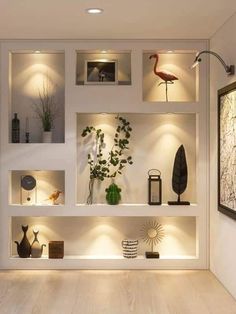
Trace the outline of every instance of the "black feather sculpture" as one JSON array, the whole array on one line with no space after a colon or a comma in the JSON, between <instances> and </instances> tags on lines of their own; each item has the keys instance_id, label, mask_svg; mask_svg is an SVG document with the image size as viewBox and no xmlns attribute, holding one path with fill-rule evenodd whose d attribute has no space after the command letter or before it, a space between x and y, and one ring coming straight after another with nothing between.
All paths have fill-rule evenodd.
<instances>
[{"instance_id":1,"label":"black feather sculpture","mask_svg":"<svg viewBox=\"0 0 236 314\"><path fill-rule=\"evenodd\" d=\"M188 177L188 171L186 158L184 146L182 144L178 149L175 156L173 171L172 178L172 188L174 192L178 195L178 197L177 201L169 201L168 204L171 205L189 205L191 204L187 201L180 201L180 195L186 190Z\"/></svg>"}]
</instances>

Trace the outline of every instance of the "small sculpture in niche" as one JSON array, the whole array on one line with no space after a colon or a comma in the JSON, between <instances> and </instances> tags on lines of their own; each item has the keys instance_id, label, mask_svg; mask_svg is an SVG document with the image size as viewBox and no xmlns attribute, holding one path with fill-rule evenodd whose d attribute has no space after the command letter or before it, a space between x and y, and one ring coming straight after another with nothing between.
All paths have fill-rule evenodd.
<instances>
[{"instance_id":1,"label":"small sculpture in niche","mask_svg":"<svg viewBox=\"0 0 236 314\"><path fill-rule=\"evenodd\" d=\"M154 252L154 246L160 242L161 242L164 236L164 230L161 224L154 220L152 220L145 223L144 223L141 229L141 236L144 242L151 246L151 251L149 252L145 252L146 259L147 258L159 258L159 252Z\"/></svg>"},{"instance_id":2,"label":"small sculpture in niche","mask_svg":"<svg viewBox=\"0 0 236 314\"><path fill-rule=\"evenodd\" d=\"M31 254L31 246L29 241L27 237L28 225L22 225L22 230L24 234L22 239L20 243L17 241L14 242L17 244L17 250L19 257L24 258L29 258Z\"/></svg>"},{"instance_id":3,"label":"small sculpture in niche","mask_svg":"<svg viewBox=\"0 0 236 314\"><path fill-rule=\"evenodd\" d=\"M174 81L179 79L173 74L169 73L166 71L158 71L157 66L159 58L159 56L158 54L154 54L150 56L149 59L155 58L156 60L154 65L154 69L153 70L155 75L159 77L164 81L158 84L159 87L161 84L165 84L166 88L166 100L168 103L168 85L170 84L174 84Z\"/></svg>"},{"instance_id":4,"label":"small sculpture in niche","mask_svg":"<svg viewBox=\"0 0 236 314\"><path fill-rule=\"evenodd\" d=\"M52 201L52 205L60 205L58 204L60 203L56 202L62 192L63 191L57 190L56 190L49 196L48 200Z\"/></svg>"},{"instance_id":5,"label":"small sculpture in niche","mask_svg":"<svg viewBox=\"0 0 236 314\"><path fill-rule=\"evenodd\" d=\"M188 171L186 158L184 146L182 144L178 149L176 153L174 162L172 178L172 188L174 191L178 196L178 197L177 201L169 201L168 204L171 205L190 205L190 202L186 201L180 201L180 195L186 190L188 177Z\"/></svg>"},{"instance_id":6,"label":"small sculpture in niche","mask_svg":"<svg viewBox=\"0 0 236 314\"><path fill-rule=\"evenodd\" d=\"M113 183L105 190L107 194L106 195L106 199L108 203L108 204L113 205L117 205L119 202L121 198L120 191L121 193L121 189L114 183Z\"/></svg>"},{"instance_id":7,"label":"small sculpture in niche","mask_svg":"<svg viewBox=\"0 0 236 314\"><path fill-rule=\"evenodd\" d=\"M33 230L34 235L34 239L31 246L31 257L34 258L40 258L42 255L43 251L43 247L47 247L46 246L45 244L40 245L39 241L38 240L38 235L39 231Z\"/></svg>"}]
</instances>

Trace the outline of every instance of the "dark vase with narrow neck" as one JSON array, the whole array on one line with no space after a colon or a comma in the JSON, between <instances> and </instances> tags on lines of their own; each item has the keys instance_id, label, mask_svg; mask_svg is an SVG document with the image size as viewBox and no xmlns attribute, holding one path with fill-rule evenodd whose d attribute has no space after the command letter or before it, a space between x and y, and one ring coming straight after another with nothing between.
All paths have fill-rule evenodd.
<instances>
[{"instance_id":1,"label":"dark vase with narrow neck","mask_svg":"<svg viewBox=\"0 0 236 314\"><path fill-rule=\"evenodd\" d=\"M20 121L17 116L17 113L14 113L14 118L12 120L12 143L20 143Z\"/></svg>"}]
</instances>

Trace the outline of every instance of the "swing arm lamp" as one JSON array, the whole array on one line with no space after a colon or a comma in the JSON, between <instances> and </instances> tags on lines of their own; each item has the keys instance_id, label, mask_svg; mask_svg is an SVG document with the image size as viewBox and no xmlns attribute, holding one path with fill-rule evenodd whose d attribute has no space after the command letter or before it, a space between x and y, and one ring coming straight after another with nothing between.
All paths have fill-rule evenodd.
<instances>
[{"instance_id":1,"label":"swing arm lamp","mask_svg":"<svg viewBox=\"0 0 236 314\"><path fill-rule=\"evenodd\" d=\"M193 64L191 67L192 69L196 67L201 61L200 55L201 56L203 54L207 54L214 55L220 62L224 68L225 70L228 75L234 75L235 71L235 66L233 65L227 65L220 55L212 51L211 51L206 50L202 51L197 54Z\"/></svg>"}]
</instances>

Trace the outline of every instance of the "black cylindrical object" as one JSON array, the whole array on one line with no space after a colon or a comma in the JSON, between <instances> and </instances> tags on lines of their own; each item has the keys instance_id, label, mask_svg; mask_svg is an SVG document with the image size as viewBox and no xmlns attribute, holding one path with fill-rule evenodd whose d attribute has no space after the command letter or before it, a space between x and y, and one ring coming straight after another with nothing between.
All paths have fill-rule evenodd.
<instances>
[{"instance_id":1,"label":"black cylindrical object","mask_svg":"<svg viewBox=\"0 0 236 314\"><path fill-rule=\"evenodd\" d=\"M12 143L20 143L20 121L17 116L17 113L14 113L14 118L12 120Z\"/></svg>"}]
</instances>

